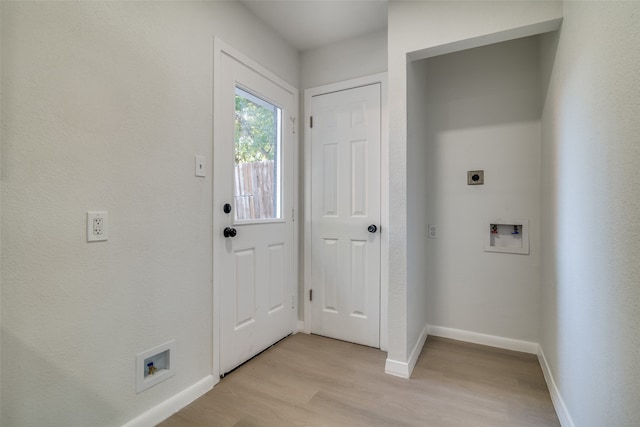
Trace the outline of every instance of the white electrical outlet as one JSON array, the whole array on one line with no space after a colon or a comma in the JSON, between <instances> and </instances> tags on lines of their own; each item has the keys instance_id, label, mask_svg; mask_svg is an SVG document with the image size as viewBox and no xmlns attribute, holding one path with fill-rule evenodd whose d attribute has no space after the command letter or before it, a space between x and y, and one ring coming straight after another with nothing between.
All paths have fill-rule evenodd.
<instances>
[{"instance_id":1,"label":"white electrical outlet","mask_svg":"<svg viewBox=\"0 0 640 427\"><path fill-rule=\"evenodd\" d=\"M98 235L103 235L103 218L97 217L93 219L93 235L99 236Z\"/></svg>"},{"instance_id":2,"label":"white electrical outlet","mask_svg":"<svg viewBox=\"0 0 640 427\"><path fill-rule=\"evenodd\" d=\"M429 224L428 227L428 238L433 239L437 239L438 236L437 227L436 225Z\"/></svg>"},{"instance_id":3,"label":"white electrical outlet","mask_svg":"<svg viewBox=\"0 0 640 427\"><path fill-rule=\"evenodd\" d=\"M108 240L108 213L105 211L87 211L87 242L98 241L104 241Z\"/></svg>"}]
</instances>

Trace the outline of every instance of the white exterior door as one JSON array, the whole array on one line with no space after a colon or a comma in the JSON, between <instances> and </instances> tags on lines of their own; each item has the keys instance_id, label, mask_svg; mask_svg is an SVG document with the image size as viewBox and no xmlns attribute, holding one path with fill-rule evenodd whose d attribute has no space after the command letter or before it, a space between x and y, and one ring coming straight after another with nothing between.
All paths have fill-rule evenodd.
<instances>
[{"instance_id":1,"label":"white exterior door","mask_svg":"<svg viewBox=\"0 0 640 427\"><path fill-rule=\"evenodd\" d=\"M294 228L293 219L295 170L294 165L294 127L296 111L296 91L284 87L223 51L220 55L220 64L216 78L216 101L214 155L214 280L217 280L220 336L219 366L221 374L225 374L282 338L292 333L295 319L294 306Z\"/></svg>"},{"instance_id":2,"label":"white exterior door","mask_svg":"<svg viewBox=\"0 0 640 427\"><path fill-rule=\"evenodd\" d=\"M311 332L343 340L375 347L380 347L380 167L381 135L381 83L315 96L311 100L311 248L311 323Z\"/></svg>"}]
</instances>

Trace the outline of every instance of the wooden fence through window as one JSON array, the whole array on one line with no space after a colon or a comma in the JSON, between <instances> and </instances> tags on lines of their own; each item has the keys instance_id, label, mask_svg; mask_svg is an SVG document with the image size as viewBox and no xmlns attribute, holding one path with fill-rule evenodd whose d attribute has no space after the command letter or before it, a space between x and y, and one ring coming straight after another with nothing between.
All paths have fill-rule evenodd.
<instances>
[{"instance_id":1,"label":"wooden fence through window","mask_svg":"<svg viewBox=\"0 0 640 427\"><path fill-rule=\"evenodd\" d=\"M259 162L243 163L235 165L235 191L236 219L240 220L263 219L273 219L277 213L275 207L276 202L275 197L274 161L263 161Z\"/></svg>"}]
</instances>

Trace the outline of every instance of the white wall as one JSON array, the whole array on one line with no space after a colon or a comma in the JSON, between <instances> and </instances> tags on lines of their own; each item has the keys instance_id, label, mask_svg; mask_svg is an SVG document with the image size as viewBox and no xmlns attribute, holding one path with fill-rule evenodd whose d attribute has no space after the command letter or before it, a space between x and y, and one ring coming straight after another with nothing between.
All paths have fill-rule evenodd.
<instances>
[{"instance_id":1,"label":"white wall","mask_svg":"<svg viewBox=\"0 0 640 427\"><path fill-rule=\"evenodd\" d=\"M462 2L401 2L390 2L388 32L389 78L390 146L389 167L392 172L390 180L390 220L389 335L389 360L407 362L409 354L416 344L408 339L408 331L417 329L414 324L409 328L407 314L423 309L423 300L414 297L412 289L420 289L408 283L408 245L406 237L409 232L407 218L408 195L407 182L408 161L407 130L407 58L410 53L501 32L509 32L516 29L561 18L561 5L557 2L539 2L533 1L511 2L486 2L482 1Z\"/></svg>"},{"instance_id":2,"label":"white wall","mask_svg":"<svg viewBox=\"0 0 640 427\"><path fill-rule=\"evenodd\" d=\"M0 6L0 243L2 235L1 231L2 203L2 184L1 186L2 178L2 139L3 119L2 108L3 110L2 95L2 64L2 56L1 54L2 50L1 46L2 24L2 7ZM2 325L2 275L1 260L0 262L0 384L2 383L2 341L1 337ZM2 419L2 387L0 386L0 423ZM2 245L0 244L0 261L2 258Z\"/></svg>"},{"instance_id":3,"label":"white wall","mask_svg":"<svg viewBox=\"0 0 640 427\"><path fill-rule=\"evenodd\" d=\"M426 124L422 144L428 147L426 158L420 166L426 176L421 178L422 193L428 196L428 212L418 220L422 227L410 227L428 246L423 252L421 263L427 272L429 324L538 343L539 311L539 203L540 167L539 163L540 137L540 85L537 37L528 37L421 60L424 71L415 77L425 82L421 93L409 90L409 99L418 95L425 99L426 108L416 120ZM484 252L484 244L489 231L486 223L500 219L529 219L530 255ZM467 186L467 170L484 169L485 185ZM425 239L427 221L438 226L439 239ZM409 109L410 143L413 112ZM409 186L418 176L410 172Z\"/></svg>"},{"instance_id":4,"label":"white wall","mask_svg":"<svg viewBox=\"0 0 640 427\"><path fill-rule=\"evenodd\" d=\"M310 50L301 53L301 61L300 65L301 73L300 79L302 88L307 89L327 84L339 82L359 77L381 73L387 71L387 29L356 38L343 41L339 43Z\"/></svg>"},{"instance_id":5,"label":"white wall","mask_svg":"<svg viewBox=\"0 0 640 427\"><path fill-rule=\"evenodd\" d=\"M640 77L638 70L640 50L640 2L565 2L563 11L564 19L542 121L542 239L542 286L541 345L562 398L575 426L636 426L640 418L640 286L640 201L638 165L640 161L640 102ZM555 40L548 38L543 57L553 55Z\"/></svg>"},{"instance_id":6,"label":"white wall","mask_svg":"<svg viewBox=\"0 0 640 427\"><path fill-rule=\"evenodd\" d=\"M407 306L407 335L409 343L418 343L427 324L428 318L427 296L428 286L428 265L425 257L428 253L427 228L429 213L429 195L425 190L429 180L429 170L426 166L429 160L429 145L427 140L428 126L427 128L428 101L426 71L426 61L416 61L409 64L407 71L408 98L407 119L407 174L409 178L407 182L407 224L409 232L407 236L407 279L408 292L415 301Z\"/></svg>"},{"instance_id":7,"label":"white wall","mask_svg":"<svg viewBox=\"0 0 640 427\"><path fill-rule=\"evenodd\" d=\"M59 426L120 425L212 374L212 125L213 39L217 36L298 87L299 54L259 22L238 2L2 2L2 320L2 426L37 425ZM176 376L140 394L135 394L135 354L171 339L177 339L175 360ZM110 237L108 242L86 244L86 210L108 210ZM197 153L206 156L209 167L207 179L194 178L194 157Z\"/></svg>"}]
</instances>

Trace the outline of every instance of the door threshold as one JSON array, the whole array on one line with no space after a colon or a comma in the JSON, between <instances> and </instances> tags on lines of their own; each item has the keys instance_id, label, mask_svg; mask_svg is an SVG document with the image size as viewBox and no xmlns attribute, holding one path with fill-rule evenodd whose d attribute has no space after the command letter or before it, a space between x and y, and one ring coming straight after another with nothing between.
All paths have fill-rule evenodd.
<instances>
[{"instance_id":1,"label":"door threshold","mask_svg":"<svg viewBox=\"0 0 640 427\"><path fill-rule=\"evenodd\" d=\"M224 378L235 371L251 361L255 358L259 356L263 353L270 349L294 334L291 333L280 339L255 355L234 368L229 371L225 373L220 375L220 379Z\"/></svg>"}]
</instances>

